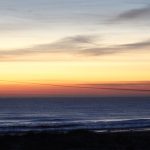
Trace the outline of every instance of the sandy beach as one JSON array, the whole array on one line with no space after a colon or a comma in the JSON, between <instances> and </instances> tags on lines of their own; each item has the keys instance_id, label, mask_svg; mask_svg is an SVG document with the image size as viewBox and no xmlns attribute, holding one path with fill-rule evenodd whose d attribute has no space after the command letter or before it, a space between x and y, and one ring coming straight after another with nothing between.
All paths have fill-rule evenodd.
<instances>
[{"instance_id":1,"label":"sandy beach","mask_svg":"<svg viewBox=\"0 0 150 150\"><path fill-rule=\"evenodd\" d=\"M103 133L96 133L89 131L80 130L76 131L71 131L67 133L52 132L32 133L20 134L4 135L0 135L0 149L3 150L56 150L149 150L150 148L150 143L149 145L150 137L150 131L133 131L119 132L113 133L109 132Z\"/></svg>"}]
</instances>

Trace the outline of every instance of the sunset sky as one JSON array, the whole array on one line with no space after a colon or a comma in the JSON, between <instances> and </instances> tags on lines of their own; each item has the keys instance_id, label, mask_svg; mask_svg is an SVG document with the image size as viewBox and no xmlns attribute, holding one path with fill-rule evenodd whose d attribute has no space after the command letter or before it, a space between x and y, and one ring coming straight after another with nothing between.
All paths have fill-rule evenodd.
<instances>
[{"instance_id":1,"label":"sunset sky","mask_svg":"<svg viewBox=\"0 0 150 150\"><path fill-rule=\"evenodd\" d=\"M150 9L150 0L73 0L0 0L0 86L0 96L75 96L84 96L88 95L92 96L123 95L150 95Z\"/></svg>"}]
</instances>

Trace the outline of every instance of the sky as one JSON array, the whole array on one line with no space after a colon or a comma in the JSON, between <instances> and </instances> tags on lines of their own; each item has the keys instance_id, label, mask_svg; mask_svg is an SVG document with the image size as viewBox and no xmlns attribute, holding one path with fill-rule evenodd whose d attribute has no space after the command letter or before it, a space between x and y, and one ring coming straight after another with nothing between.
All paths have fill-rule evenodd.
<instances>
[{"instance_id":1,"label":"sky","mask_svg":"<svg viewBox=\"0 0 150 150\"><path fill-rule=\"evenodd\" d=\"M0 86L0 96L107 96L122 95L126 96L131 95L150 95L150 19L150 4L149 0L99 0L13 0L0 0Z\"/></svg>"}]
</instances>

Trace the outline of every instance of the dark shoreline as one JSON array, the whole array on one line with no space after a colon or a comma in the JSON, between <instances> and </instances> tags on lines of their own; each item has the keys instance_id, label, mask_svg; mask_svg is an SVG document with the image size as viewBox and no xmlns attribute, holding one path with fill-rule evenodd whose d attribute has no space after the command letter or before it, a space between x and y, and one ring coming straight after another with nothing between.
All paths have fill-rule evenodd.
<instances>
[{"instance_id":1,"label":"dark shoreline","mask_svg":"<svg viewBox=\"0 0 150 150\"><path fill-rule=\"evenodd\" d=\"M0 149L3 150L56 150L150 150L150 131L132 131L116 132L112 132L96 133L91 131L83 130L78 130L74 131L71 131L66 133L60 132L31 132L22 134L0 135Z\"/></svg>"}]
</instances>

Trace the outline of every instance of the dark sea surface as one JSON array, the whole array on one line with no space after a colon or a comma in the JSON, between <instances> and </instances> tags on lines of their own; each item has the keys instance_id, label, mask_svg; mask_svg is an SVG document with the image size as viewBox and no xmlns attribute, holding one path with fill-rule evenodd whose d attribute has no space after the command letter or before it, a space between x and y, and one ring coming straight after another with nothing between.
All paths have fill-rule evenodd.
<instances>
[{"instance_id":1,"label":"dark sea surface","mask_svg":"<svg viewBox=\"0 0 150 150\"><path fill-rule=\"evenodd\" d=\"M0 133L16 132L41 131L67 131L79 129L86 129L96 131L123 130L140 129L150 129L150 97L69 97L58 97L60 98L53 97L48 98L0 98Z\"/></svg>"}]
</instances>

